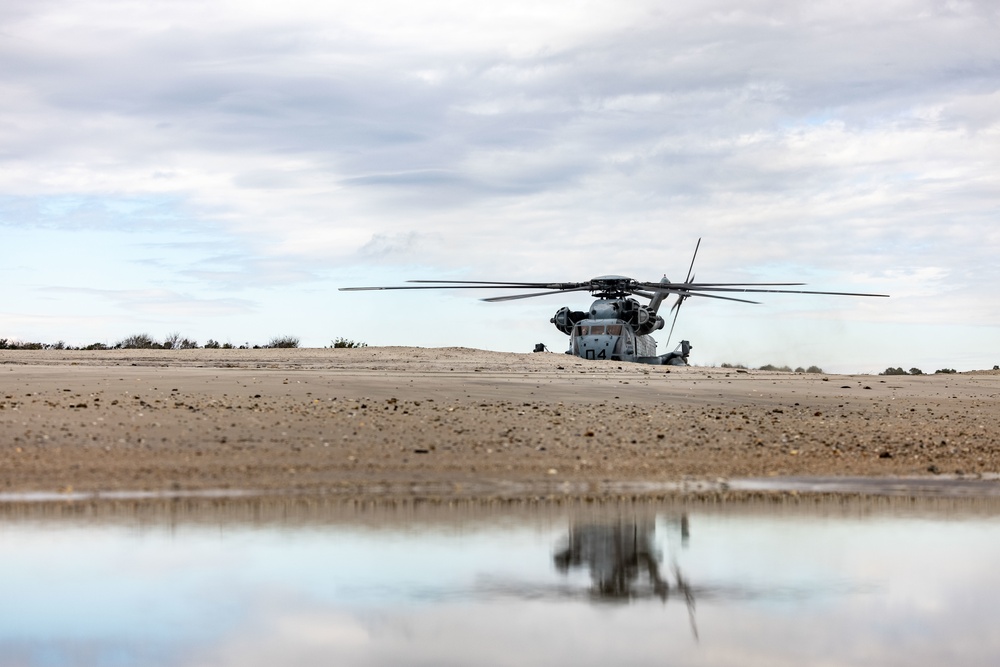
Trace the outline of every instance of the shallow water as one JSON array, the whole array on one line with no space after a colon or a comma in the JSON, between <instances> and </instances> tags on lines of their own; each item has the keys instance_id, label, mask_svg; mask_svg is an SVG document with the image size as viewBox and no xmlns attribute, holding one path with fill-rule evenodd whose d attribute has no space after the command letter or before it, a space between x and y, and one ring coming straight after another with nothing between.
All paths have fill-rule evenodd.
<instances>
[{"instance_id":1,"label":"shallow water","mask_svg":"<svg viewBox=\"0 0 1000 667\"><path fill-rule=\"evenodd\" d=\"M996 665L1000 656L1000 505L996 501L882 500L698 501L586 503L513 502L393 503L266 499L6 504L0 510L0 665L753 665Z\"/></svg>"}]
</instances>

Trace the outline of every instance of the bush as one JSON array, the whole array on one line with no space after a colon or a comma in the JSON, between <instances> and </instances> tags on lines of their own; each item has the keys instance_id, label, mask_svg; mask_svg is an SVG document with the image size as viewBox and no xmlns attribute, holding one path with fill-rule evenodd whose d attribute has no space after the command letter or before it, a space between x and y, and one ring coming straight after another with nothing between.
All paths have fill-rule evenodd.
<instances>
[{"instance_id":1,"label":"bush","mask_svg":"<svg viewBox=\"0 0 1000 667\"><path fill-rule=\"evenodd\" d=\"M808 373L822 374L824 372L820 367L813 365L812 365L806 369L805 372Z\"/></svg>"},{"instance_id":2,"label":"bush","mask_svg":"<svg viewBox=\"0 0 1000 667\"><path fill-rule=\"evenodd\" d=\"M145 349L162 348L162 345L156 342L152 337L147 334L134 334L123 339L116 344L114 348L127 349Z\"/></svg>"},{"instance_id":3,"label":"bush","mask_svg":"<svg viewBox=\"0 0 1000 667\"><path fill-rule=\"evenodd\" d=\"M338 337L332 341L331 348L360 348L367 347L367 343L353 341L342 337Z\"/></svg>"},{"instance_id":4,"label":"bush","mask_svg":"<svg viewBox=\"0 0 1000 667\"><path fill-rule=\"evenodd\" d=\"M889 367L884 371L878 374L881 375L906 375L909 373L900 367L892 368L894 367Z\"/></svg>"},{"instance_id":5,"label":"bush","mask_svg":"<svg viewBox=\"0 0 1000 667\"><path fill-rule=\"evenodd\" d=\"M792 369L788 366L776 366L772 364L767 364L760 367L759 370L766 371L773 371L792 372Z\"/></svg>"},{"instance_id":6,"label":"bush","mask_svg":"<svg viewBox=\"0 0 1000 667\"><path fill-rule=\"evenodd\" d=\"M954 369L944 368L943 369L939 369L935 371L935 374L954 374L958 372Z\"/></svg>"},{"instance_id":7,"label":"bush","mask_svg":"<svg viewBox=\"0 0 1000 667\"><path fill-rule=\"evenodd\" d=\"M164 341L163 346L164 349L194 349L198 347L197 342L186 338L187 337L182 338L179 333L175 332L167 336Z\"/></svg>"},{"instance_id":8,"label":"bush","mask_svg":"<svg viewBox=\"0 0 1000 667\"><path fill-rule=\"evenodd\" d=\"M218 349L221 347L219 343L213 339L209 339L204 346L207 349Z\"/></svg>"},{"instance_id":9,"label":"bush","mask_svg":"<svg viewBox=\"0 0 1000 667\"><path fill-rule=\"evenodd\" d=\"M45 348L46 346L40 343L25 342L21 343L4 338L5 339L0 339L0 349L21 350L40 350Z\"/></svg>"},{"instance_id":10,"label":"bush","mask_svg":"<svg viewBox=\"0 0 1000 667\"><path fill-rule=\"evenodd\" d=\"M909 374L914 375L922 375L923 371L918 368L914 367L909 370Z\"/></svg>"},{"instance_id":11,"label":"bush","mask_svg":"<svg viewBox=\"0 0 1000 667\"><path fill-rule=\"evenodd\" d=\"M292 336L273 337L265 347L272 348L298 348L300 343L300 338Z\"/></svg>"}]
</instances>

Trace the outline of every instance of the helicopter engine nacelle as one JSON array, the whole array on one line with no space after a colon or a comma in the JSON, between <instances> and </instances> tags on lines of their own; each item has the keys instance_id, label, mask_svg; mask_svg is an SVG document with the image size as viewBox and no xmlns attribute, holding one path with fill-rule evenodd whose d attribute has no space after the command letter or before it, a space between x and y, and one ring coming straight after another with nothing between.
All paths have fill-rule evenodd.
<instances>
[{"instance_id":1,"label":"helicopter engine nacelle","mask_svg":"<svg viewBox=\"0 0 1000 667\"><path fill-rule=\"evenodd\" d=\"M647 335L658 329L662 329L664 325L664 320L650 307L629 299L624 302L625 308L620 316L630 324L638 335Z\"/></svg>"},{"instance_id":2,"label":"helicopter engine nacelle","mask_svg":"<svg viewBox=\"0 0 1000 667\"><path fill-rule=\"evenodd\" d=\"M550 321L564 334L570 335L576 323L586 318L586 313L579 311L572 311L567 307L560 308Z\"/></svg>"}]
</instances>

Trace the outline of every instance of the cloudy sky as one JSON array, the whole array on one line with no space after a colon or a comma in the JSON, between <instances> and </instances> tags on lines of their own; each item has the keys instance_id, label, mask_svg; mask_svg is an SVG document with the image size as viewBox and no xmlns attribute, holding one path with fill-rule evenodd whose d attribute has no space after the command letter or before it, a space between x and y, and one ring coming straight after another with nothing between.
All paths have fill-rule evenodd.
<instances>
[{"instance_id":1,"label":"cloudy sky","mask_svg":"<svg viewBox=\"0 0 1000 667\"><path fill-rule=\"evenodd\" d=\"M703 281L805 281L811 289L890 293L890 300L770 295L758 306L692 299L686 303L673 338L692 340L694 363L819 365L828 370L875 372L891 366L990 368L1000 362L1000 15L996 2L913 0L811 2L736 0L697 1L324 2L7 0L0 10L0 337L80 345L144 332L251 344L290 334L315 347L341 336L375 345L464 346L527 352L539 341L560 352L568 340L547 321L560 306L587 307L585 293L487 305L468 292L338 293L342 286L398 284L412 278L574 281L614 272L644 280L683 279L697 238L703 238L695 273Z\"/></svg>"}]
</instances>

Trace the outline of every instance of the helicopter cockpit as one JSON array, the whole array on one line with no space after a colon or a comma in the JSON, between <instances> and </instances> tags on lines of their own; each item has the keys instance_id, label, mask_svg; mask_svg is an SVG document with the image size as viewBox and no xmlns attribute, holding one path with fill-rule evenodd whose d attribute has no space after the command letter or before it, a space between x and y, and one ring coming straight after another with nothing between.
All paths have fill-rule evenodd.
<instances>
[{"instance_id":1,"label":"helicopter cockpit","mask_svg":"<svg viewBox=\"0 0 1000 667\"><path fill-rule=\"evenodd\" d=\"M576 325L576 336L585 336L592 335L596 336L603 335L609 335L620 336L622 332L622 325L618 324L614 325Z\"/></svg>"},{"instance_id":2,"label":"helicopter cockpit","mask_svg":"<svg viewBox=\"0 0 1000 667\"><path fill-rule=\"evenodd\" d=\"M622 323L612 324L603 324L589 323L585 321L575 325L572 335L571 345L572 353L583 358L594 360L598 359L621 360L623 353L627 359L634 355L635 349L635 338L629 327L624 327Z\"/></svg>"}]
</instances>

